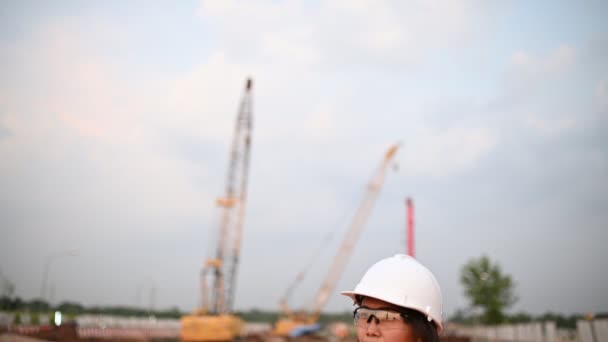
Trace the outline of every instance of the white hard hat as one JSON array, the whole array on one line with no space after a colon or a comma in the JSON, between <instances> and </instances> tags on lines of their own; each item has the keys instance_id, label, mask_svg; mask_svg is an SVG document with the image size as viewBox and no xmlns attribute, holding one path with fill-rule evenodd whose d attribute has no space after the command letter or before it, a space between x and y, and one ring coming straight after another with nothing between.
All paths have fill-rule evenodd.
<instances>
[{"instance_id":1,"label":"white hard hat","mask_svg":"<svg viewBox=\"0 0 608 342\"><path fill-rule=\"evenodd\" d=\"M433 274L424 266L415 259L407 255L398 254L392 257L381 260L369 268L353 291L340 292L357 302L357 296L371 297L402 307L415 310L426 316L429 321L434 321L440 334L442 330L442 297L439 285Z\"/></svg>"}]
</instances>

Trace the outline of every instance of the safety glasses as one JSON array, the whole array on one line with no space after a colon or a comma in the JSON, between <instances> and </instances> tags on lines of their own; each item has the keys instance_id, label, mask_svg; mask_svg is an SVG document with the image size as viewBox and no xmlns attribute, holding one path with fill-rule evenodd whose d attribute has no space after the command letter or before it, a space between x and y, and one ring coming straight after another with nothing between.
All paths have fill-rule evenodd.
<instances>
[{"instance_id":1,"label":"safety glasses","mask_svg":"<svg viewBox=\"0 0 608 342\"><path fill-rule=\"evenodd\" d=\"M406 313L401 313L389 308L382 308L372 309L365 307L360 307L353 311L354 322L357 327L366 327L374 320L376 324L383 328L403 327L403 322L407 317Z\"/></svg>"}]
</instances>

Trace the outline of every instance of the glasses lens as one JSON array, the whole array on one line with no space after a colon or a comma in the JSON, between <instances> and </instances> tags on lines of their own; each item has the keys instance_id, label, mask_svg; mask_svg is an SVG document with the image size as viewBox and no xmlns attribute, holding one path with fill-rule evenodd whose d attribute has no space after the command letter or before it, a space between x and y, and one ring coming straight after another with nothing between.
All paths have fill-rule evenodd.
<instances>
[{"instance_id":1,"label":"glasses lens","mask_svg":"<svg viewBox=\"0 0 608 342\"><path fill-rule=\"evenodd\" d=\"M403 328L402 318L401 314L392 310L388 309L371 309L363 307L358 307L354 312L354 322L357 327L366 327L374 321L382 329L389 329L399 327Z\"/></svg>"}]
</instances>

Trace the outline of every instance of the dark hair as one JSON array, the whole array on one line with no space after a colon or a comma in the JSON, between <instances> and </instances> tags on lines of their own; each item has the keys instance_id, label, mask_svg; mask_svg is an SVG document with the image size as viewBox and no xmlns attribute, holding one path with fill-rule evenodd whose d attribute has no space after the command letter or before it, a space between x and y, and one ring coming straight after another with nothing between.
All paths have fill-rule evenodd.
<instances>
[{"instance_id":1,"label":"dark hair","mask_svg":"<svg viewBox=\"0 0 608 342\"><path fill-rule=\"evenodd\" d=\"M439 339L437 327L433 322L428 320L426 316L419 312L414 310L408 309L399 310L402 312L406 322L412 329L413 334L416 341L427 342L439 342Z\"/></svg>"}]
</instances>

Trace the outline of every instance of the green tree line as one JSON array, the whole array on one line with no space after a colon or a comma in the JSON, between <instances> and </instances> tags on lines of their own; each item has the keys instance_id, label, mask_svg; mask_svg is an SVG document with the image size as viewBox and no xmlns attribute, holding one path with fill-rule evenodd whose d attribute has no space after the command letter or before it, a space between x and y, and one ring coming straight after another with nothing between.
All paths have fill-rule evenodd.
<instances>
[{"instance_id":1,"label":"green tree line","mask_svg":"<svg viewBox=\"0 0 608 342\"><path fill-rule=\"evenodd\" d=\"M520 323L543 322L551 321L555 322L558 328L571 329L576 329L576 321L581 320L588 319L587 315L583 314L569 314L569 315L550 312L538 315L534 315L522 312L511 314L504 314L502 324L515 324ZM468 325L480 324L484 324L478 315L476 315L469 313L465 310L460 309L450 316L448 320L450 322ZM601 312L594 315L594 318L608 318L608 312Z\"/></svg>"},{"instance_id":2,"label":"green tree line","mask_svg":"<svg viewBox=\"0 0 608 342\"><path fill-rule=\"evenodd\" d=\"M491 261L488 256L484 255L478 258L471 259L462 267L460 281L464 288L464 294L469 301L469 308L457 310L449 320L456 323L467 324L479 324L492 325L501 324L524 323L539 321L554 321L559 328L575 329L577 320L588 319L587 315L579 314L564 315L550 312L535 316L522 312L508 315L507 311L517 300L515 282L512 277L504 272L498 263ZM598 318L608 317L608 313L596 313L593 317Z\"/></svg>"},{"instance_id":3,"label":"green tree line","mask_svg":"<svg viewBox=\"0 0 608 342\"><path fill-rule=\"evenodd\" d=\"M46 313L55 311L59 311L68 316L72 317L83 314L97 314L134 317L146 317L153 316L159 318L172 318L177 319L189 313L181 311L176 307L163 310L154 310L125 306L93 306L87 307L79 303L66 301L54 306L43 300L37 299L29 300L24 300L19 297L12 298L7 296L2 296L0 299L0 311L17 312ZM255 309L244 311L238 311L234 313L246 321L274 323L279 317L278 311L268 311ZM352 312L344 312L340 313L323 313L318 320L322 323L339 321L348 322L352 321Z\"/></svg>"},{"instance_id":4,"label":"green tree line","mask_svg":"<svg viewBox=\"0 0 608 342\"><path fill-rule=\"evenodd\" d=\"M162 310L151 310L140 308L125 306L97 306L85 307L79 303L66 301L54 306L45 301L40 299L24 300L19 297L12 298L7 296L2 296L0 299L0 311L19 312L48 312L59 311L64 314L73 316L83 314L100 314L122 316L130 316L141 317L154 316L160 318L178 318L185 314L176 307Z\"/></svg>"}]
</instances>

